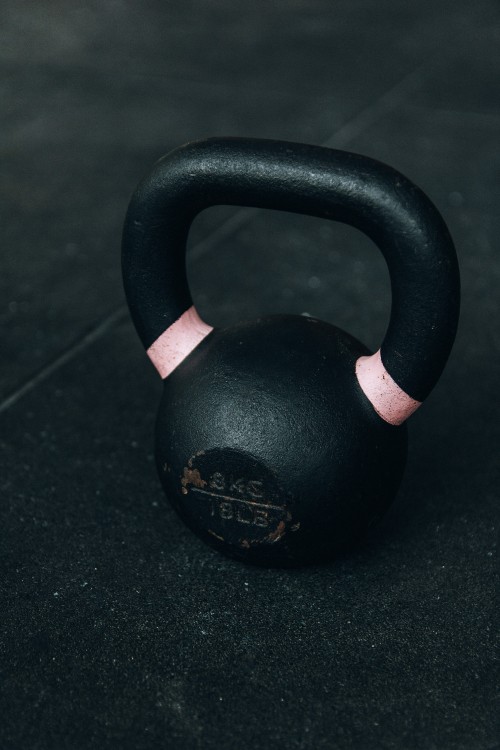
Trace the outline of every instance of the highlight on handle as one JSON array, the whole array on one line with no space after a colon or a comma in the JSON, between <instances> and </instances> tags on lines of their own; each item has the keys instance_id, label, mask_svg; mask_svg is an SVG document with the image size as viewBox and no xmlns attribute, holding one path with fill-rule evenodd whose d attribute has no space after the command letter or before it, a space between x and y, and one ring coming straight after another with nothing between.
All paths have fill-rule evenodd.
<instances>
[{"instance_id":1,"label":"highlight on handle","mask_svg":"<svg viewBox=\"0 0 500 750\"><path fill-rule=\"evenodd\" d=\"M368 235L384 255L391 279L392 301L390 322L379 352L356 363L358 383L376 411L389 424L401 424L429 394L441 374L454 341L458 321L460 288L458 265L453 243L441 215L423 192L400 173L386 165L359 154L287 142L237 138L217 138L186 144L163 157L137 188L131 200L124 227L122 261L125 291L134 323L146 350L162 376L166 377L212 329L199 318L193 306L185 269L186 241L191 223L199 212L214 205L241 205L302 213L349 224Z\"/></svg>"}]
</instances>

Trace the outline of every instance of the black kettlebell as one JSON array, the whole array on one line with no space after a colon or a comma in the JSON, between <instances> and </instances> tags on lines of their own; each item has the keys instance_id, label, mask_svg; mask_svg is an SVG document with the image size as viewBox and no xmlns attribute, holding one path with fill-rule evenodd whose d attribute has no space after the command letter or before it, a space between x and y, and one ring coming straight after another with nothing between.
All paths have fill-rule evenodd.
<instances>
[{"instance_id":1,"label":"black kettlebell","mask_svg":"<svg viewBox=\"0 0 500 750\"><path fill-rule=\"evenodd\" d=\"M443 220L429 199L400 173L372 159L351 153L286 142L232 138L220 138L186 144L162 158L134 193L126 217L123 240L123 277L132 318L147 352L165 382L156 428L156 461L166 495L189 527L217 549L249 562L270 565L289 565L324 560L352 546L384 512L395 498L408 452L405 420L429 394L443 370L455 336L459 310L459 272L453 244ZM382 251L389 269L392 291L392 308L389 326L380 350L374 355L348 333L317 319L290 315L271 316L223 329L213 329L199 318L192 302L185 271L185 247L190 224L201 210L217 204L244 205L288 211L342 221L364 231Z\"/></svg>"}]
</instances>

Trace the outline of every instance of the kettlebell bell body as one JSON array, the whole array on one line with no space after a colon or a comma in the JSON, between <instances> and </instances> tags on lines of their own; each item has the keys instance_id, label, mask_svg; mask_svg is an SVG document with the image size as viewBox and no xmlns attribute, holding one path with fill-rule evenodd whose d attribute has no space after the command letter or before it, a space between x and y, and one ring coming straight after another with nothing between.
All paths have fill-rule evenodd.
<instances>
[{"instance_id":1,"label":"kettlebell bell body","mask_svg":"<svg viewBox=\"0 0 500 750\"><path fill-rule=\"evenodd\" d=\"M165 382L156 425L156 462L167 497L188 526L209 543L227 554L255 563L286 566L326 560L353 546L392 504L402 478L407 452L406 420L430 392L445 365L455 336L459 307L459 273L453 244L441 216L423 193L399 173L366 157L322 148L282 142L224 138L188 144L165 156L136 190L128 210L123 237L123 270L125 289L134 323L149 355ZM244 205L298 212L346 222L364 231L382 250L391 276L392 302L390 324L380 350L374 354L346 332L315 318L289 315L271 316L227 328L213 329L199 318L191 300L185 270L185 246L190 224L199 211L216 204Z\"/></svg>"}]
</instances>

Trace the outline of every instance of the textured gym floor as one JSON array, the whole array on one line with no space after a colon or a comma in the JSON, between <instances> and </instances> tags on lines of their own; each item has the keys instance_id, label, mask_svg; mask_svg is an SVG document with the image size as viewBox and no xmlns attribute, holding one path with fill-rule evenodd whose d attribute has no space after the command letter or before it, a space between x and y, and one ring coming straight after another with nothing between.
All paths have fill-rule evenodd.
<instances>
[{"instance_id":1,"label":"textured gym floor","mask_svg":"<svg viewBox=\"0 0 500 750\"><path fill-rule=\"evenodd\" d=\"M0 720L0 750L305 748L310 749L492 750L499 747L498 671L494 658L496 630L499 401L500 6L495 1L305 0L234 2L6 0L0 16L1 219L2 233L1 275ZM161 154L186 141L213 135L243 135L293 140L348 149L388 162L420 185L440 208L454 236L461 265L464 301L456 347L437 389L410 422L410 458L397 503L365 545L332 564L291 571L250 568L216 554L184 528L162 495L153 460L153 426L162 384L141 348L124 304L119 261L121 225L133 186ZM380 253L360 233L317 219L222 207L199 217L190 238L189 271L195 301L205 320L217 326L271 312L307 312L340 325L376 350L385 331L390 303L389 281Z\"/></svg>"}]
</instances>

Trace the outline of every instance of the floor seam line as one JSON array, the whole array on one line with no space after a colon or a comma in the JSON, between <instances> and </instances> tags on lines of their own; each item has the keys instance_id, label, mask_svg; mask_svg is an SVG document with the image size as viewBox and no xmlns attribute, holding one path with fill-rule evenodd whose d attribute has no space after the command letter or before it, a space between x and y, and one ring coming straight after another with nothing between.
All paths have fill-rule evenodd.
<instances>
[{"instance_id":1,"label":"floor seam line","mask_svg":"<svg viewBox=\"0 0 500 750\"><path fill-rule=\"evenodd\" d=\"M398 105L403 103L405 99L412 90L422 80L422 73L428 62L418 66L406 75L371 104L341 126L332 136L321 144L326 147L339 147L345 145L359 135L371 125Z\"/></svg>"},{"instance_id":2,"label":"floor seam line","mask_svg":"<svg viewBox=\"0 0 500 750\"><path fill-rule=\"evenodd\" d=\"M122 304L78 340L78 342L70 346L61 354L40 370L19 388L15 390L0 403L0 414L7 410L21 399L24 395L33 390L40 383L44 381L61 367L73 359L76 354L85 349L91 344L99 339L105 333L126 314L127 310L126 305Z\"/></svg>"}]
</instances>

